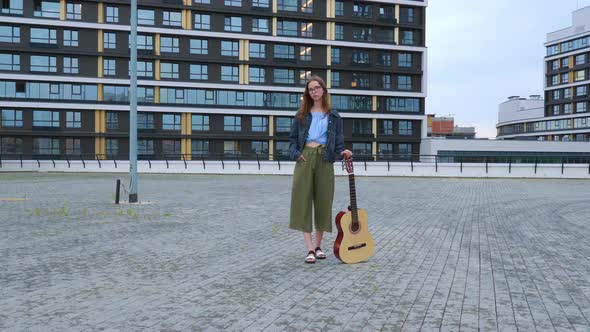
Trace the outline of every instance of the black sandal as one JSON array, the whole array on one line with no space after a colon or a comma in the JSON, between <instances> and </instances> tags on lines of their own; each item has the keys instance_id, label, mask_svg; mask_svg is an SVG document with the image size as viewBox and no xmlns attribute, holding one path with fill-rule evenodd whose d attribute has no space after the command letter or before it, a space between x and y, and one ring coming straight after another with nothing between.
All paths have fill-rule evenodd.
<instances>
[{"instance_id":1,"label":"black sandal","mask_svg":"<svg viewBox=\"0 0 590 332\"><path fill-rule=\"evenodd\" d=\"M324 259L326 258L326 254L322 251L320 247L316 247L314 253L316 258L319 259Z\"/></svg>"},{"instance_id":2,"label":"black sandal","mask_svg":"<svg viewBox=\"0 0 590 332\"><path fill-rule=\"evenodd\" d=\"M310 264L314 264L316 262L316 258L315 253L314 251L309 251L305 259L305 263Z\"/></svg>"}]
</instances>

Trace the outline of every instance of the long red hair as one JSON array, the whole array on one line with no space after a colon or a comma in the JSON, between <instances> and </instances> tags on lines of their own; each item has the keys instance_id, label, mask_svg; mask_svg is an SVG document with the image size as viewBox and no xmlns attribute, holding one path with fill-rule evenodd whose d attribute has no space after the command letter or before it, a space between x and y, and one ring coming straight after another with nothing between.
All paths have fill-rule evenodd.
<instances>
[{"instance_id":1,"label":"long red hair","mask_svg":"<svg viewBox=\"0 0 590 332\"><path fill-rule=\"evenodd\" d=\"M300 109L297 117L302 124L308 114L309 114L314 102L310 95L308 86L311 82L315 81L321 86L323 90L322 101L322 106L325 116L331 112L331 108L330 99L326 84L323 79L318 76L313 75L306 83Z\"/></svg>"}]
</instances>

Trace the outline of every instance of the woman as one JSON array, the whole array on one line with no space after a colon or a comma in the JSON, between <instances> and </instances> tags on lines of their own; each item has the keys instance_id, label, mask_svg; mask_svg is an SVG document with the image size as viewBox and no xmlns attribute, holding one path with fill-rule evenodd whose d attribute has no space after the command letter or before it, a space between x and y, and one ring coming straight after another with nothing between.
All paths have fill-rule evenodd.
<instances>
[{"instance_id":1,"label":"woman","mask_svg":"<svg viewBox=\"0 0 590 332\"><path fill-rule=\"evenodd\" d=\"M344 148L343 121L339 114L331 109L328 92L324 81L319 76L312 76L306 84L301 106L294 119L290 135L290 157L297 162L294 170L289 228L303 232L304 239L308 252L304 263L315 263L317 259L325 259L326 255L321 248L323 233L332 231L332 207L334 192L334 162L344 157L352 157L352 152ZM312 201L315 220L315 248L312 242Z\"/></svg>"}]
</instances>

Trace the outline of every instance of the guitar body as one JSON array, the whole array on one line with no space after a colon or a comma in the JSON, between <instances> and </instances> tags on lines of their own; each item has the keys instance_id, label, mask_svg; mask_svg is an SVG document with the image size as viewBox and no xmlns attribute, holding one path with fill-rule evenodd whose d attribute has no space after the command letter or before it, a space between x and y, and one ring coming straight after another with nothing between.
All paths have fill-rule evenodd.
<instances>
[{"instance_id":1,"label":"guitar body","mask_svg":"<svg viewBox=\"0 0 590 332\"><path fill-rule=\"evenodd\" d=\"M336 217L336 222L338 234L334 244L334 255L343 262L349 264L365 261L373 255L375 247L374 241L368 229L368 215L366 211L361 209L357 209L358 217L358 226L353 227L353 215L352 211L340 211Z\"/></svg>"}]
</instances>

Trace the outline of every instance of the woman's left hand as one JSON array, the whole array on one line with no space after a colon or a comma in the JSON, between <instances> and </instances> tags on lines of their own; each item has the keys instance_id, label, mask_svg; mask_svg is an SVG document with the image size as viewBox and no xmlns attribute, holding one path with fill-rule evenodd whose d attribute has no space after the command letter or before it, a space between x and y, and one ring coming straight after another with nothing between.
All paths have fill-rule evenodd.
<instances>
[{"instance_id":1,"label":"woman's left hand","mask_svg":"<svg viewBox=\"0 0 590 332\"><path fill-rule=\"evenodd\" d=\"M344 158L348 158L352 157L352 152L350 150L346 149L341 152L341 156Z\"/></svg>"}]
</instances>

